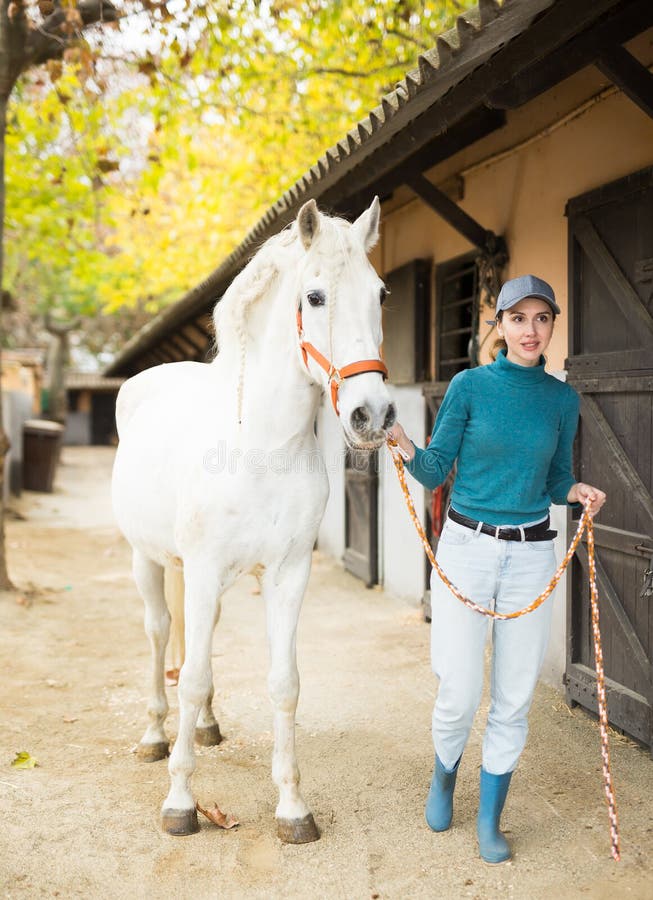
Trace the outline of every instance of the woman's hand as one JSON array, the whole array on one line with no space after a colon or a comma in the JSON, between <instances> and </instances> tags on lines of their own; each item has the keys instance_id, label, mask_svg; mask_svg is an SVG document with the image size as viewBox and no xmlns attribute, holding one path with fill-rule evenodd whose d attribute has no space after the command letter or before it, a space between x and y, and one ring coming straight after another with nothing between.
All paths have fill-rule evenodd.
<instances>
[{"instance_id":1,"label":"woman's hand","mask_svg":"<svg viewBox=\"0 0 653 900\"><path fill-rule=\"evenodd\" d=\"M590 502L589 513L592 518L601 508L606 500L606 494L598 488L580 482L573 485L568 494L567 500L571 503L580 502L584 508L588 502Z\"/></svg>"},{"instance_id":2,"label":"woman's hand","mask_svg":"<svg viewBox=\"0 0 653 900\"><path fill-rule=\"evenodd\" d=\"M400 423L396 422L386 433L390 437L394 439L404 453L408 461L412 460L415 455L415 448L412 442L407 436L403 428Z\"/></svg>"}]
</instances>

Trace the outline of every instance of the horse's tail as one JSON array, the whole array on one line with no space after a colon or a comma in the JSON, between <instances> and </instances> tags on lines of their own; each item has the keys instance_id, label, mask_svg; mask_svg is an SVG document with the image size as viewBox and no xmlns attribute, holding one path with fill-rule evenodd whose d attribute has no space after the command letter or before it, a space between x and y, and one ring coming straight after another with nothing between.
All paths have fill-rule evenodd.
<instances>
[{"instance_id":1,"label":"horse's tail","mask_svg":"<svg viewBox=\"0 0 653 900\"><path fill-rule=\"evenodd\" d=\"M185 656L184 587L184 580L183 567L178 564L170 564L165 566L164 585L165 597L171 617L171 622L169 646L170 669L179 671L183 664Z\"/></svg>"}]
</instances>

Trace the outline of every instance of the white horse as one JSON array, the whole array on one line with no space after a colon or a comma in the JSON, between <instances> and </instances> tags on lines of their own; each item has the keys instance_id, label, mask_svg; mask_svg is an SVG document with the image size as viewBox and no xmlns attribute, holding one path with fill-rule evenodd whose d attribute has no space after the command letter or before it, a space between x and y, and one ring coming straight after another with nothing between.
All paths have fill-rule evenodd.
<instances>
[{"instance_id":1,"label":"white horse","mask_svg":"<svg viewBox=\"0 0 653 900\"><path fill-rule=\"evenodd\" d=\"M219 352L210 364L183 362L153 367L126 381L117 398L119 442L113 476L113 503L118 524L133 549L133 575L145 605L145 626L153 652L153 682L148 711L150 723L139 746L141 758L152 760L168 756L164 722L168 709L164 685L164 656L171 622L164 594L164 569L183 569L186 655L179 679L180 729L169 761L170 790L162 809L163 828L173 835L197 832L197 815L189 783L195 767L193 740L215 745L221 737L212 709L211 643L222 594L243 572L258 574L266 606L270 653L269 686L274 718L273 778L280 792L276 815L280 839L297 844L319 838L314 819L300 792L295 747L295 716L299 687L295 645L297 620L309 574L312 551L328 494L328 482L315 440L314 424L321 391L330 383L346 440L353 448L378 448L396 416L382 377L386 367L377 359L381 340L381 303L386 291L366 256L378 238L379 206L377 198L354 224L320 214L313 200L304 205L293 225L268 241L232 283L214 312Z\"/></svg>"}]
</instances>

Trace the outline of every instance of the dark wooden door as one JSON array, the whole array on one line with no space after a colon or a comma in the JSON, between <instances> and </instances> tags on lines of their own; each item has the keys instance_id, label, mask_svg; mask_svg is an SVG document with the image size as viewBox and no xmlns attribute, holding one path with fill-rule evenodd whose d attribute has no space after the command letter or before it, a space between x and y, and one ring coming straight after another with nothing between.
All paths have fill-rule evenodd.
<instances>
[{"instance_id":1,"label":"dark wooden door","mask_svg":"<svg viewBox=\"0 0 653 900\"><path fill-rule=\"evenodd\" d=\"M581 395L581 419L577 449L577 475L581 481L603 487L609 499L596 522L597 573L610 723L653 747L653 495L653 168L569 201L570 335L569 381ZM565 679L568 700L595 711L594 662L587 581L587 553L584 544L572 566L569 582L567 666Z\"/></svg>"},{"instance_id":2,"label":"dark wooden door","mask_svg":"<svg viewBox=\"0 0 653 900\"><path fill-rule=\"evenodd\" d=\"M109 391L95 393L92 398L91 421L91 445L109 445L117 443L117 435L115 422L117 393Z\"/></svg>"},{"instance_id":3,"label":"dark wooden door","mask_svg":"<svg viewBox=\"0 0 653 900\"><path fill-rule=\"evenodd\" d=\"M378 452L370 453L348 449L346 453L345 470L345 548L344 563L346 568L355 575L363 580L368 587L378 583Z\"/></svg>"}]
</instances>

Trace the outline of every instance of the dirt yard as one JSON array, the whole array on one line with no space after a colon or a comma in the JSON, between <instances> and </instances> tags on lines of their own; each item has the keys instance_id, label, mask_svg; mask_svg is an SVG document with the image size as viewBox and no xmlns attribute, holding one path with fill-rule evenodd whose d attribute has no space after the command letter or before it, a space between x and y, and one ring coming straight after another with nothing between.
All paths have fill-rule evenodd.
<instances>
[{"instance_id":1,"label":"dirt yard","mask_svg":"<svg viewBox=\"0 0 653 900\"><path fill-rule=\"evenodd\" d=\"M242 825L227 832L203 821L198 835L174 839L159 830L159 810L168 788L166 763L140 764L133 751L144 729L149 654L142 626L142 608L131 581L128 549L112 523L108 489L112 452L109 448L65 449L54 495L26 494L11 506L22 517L9 520L7 539L11 574L21 593L0 597L1 680L0 785L0 887L3 897L168 898L512 898L652 898L653 889L653 763L647 751L615 734L611 746L622 833L623 861L616 865L610 857L596 723L548 687L540 686L532 715L530 736L503 818L516 854L511 864L489 868L477 858L475 822L481 730L475 730L462 762L453 829L442 835L431 834L423 820L423 806L431 774L430 714L436 688L428 668L428 630L417 611L377 590L369 591L330 560L317 554L300 624L299 657L302 687L298 717L298 748L304 792L322 832L321 841L305 846L281 845L274 831L275 790L270 777L271 714L266 692L266 653L263 610L252 579L244 580L227 594L214 644L217 716L226 739L218 748L199 748L194 786L197 798L237 815ZM28 751L40 765L20 771L10 765L18 751ZM171 687L169 735L176 732L176 688Z\"/></svg>"}]
</instances>

